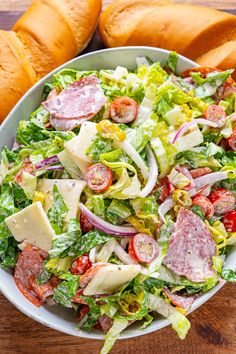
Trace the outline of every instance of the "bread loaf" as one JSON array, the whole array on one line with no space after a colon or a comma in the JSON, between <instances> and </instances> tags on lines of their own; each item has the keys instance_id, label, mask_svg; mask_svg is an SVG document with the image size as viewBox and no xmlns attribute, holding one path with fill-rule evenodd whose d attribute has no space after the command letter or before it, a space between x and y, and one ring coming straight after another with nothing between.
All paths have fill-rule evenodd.
<instances>
[{"instance_id":1,"label":"bread loaf","mask_svg":"<svg viewBox=\"0 0 236 354\"><path fill-rule=\"evenodd\" d=\"M36 75L29 62L27 58L24 54L24 49L23 45L14 32L10 31L0 31L0 82L0 123L5 117L9 111L16 103L21 97L36 81Z\"/></svg>"},{"instance_id":2,"label":"bread loaf","mask_svg":"<svg viewBox=\"0 0 236 354\"><path fill-rule=\"evenodd\" d=\"M235 71L232 76L236 81L236 41L230 41L228 42L227 42L221 46L214 49L206 53L197 59L197 61L201 66L205 66L216 67L222 70L227 70L225 69L231 68L235 69Z\"/></svg>"},{"instance_id":3,"label":"bread loaf","mask_svg":"<svg viewBox=\"0 0 236 354\"><path fill-rule=\"evenodd\" d=\"M137 25L142 18L147 18L147 14L155 10L157 6L164 5L171 2L167 0L115 0L108 6L102 14L99 21L99 32L102 39L104 43L107 47L113 47L127 45L129 44L126 44L131 33L137 28ZM151 28L148 30L151 31Z\"/></svg>"},{"instance_id":4,"label":"bread loaf","mask_svg":"<svg viewBox=\"0 0 236 354\"><path fill-rule=\"evenodd\" d=\"M210 50L215 48L229 41L236 39L236 16L208 8L179 4L171 5L155 6L143 13L137 10L141 16L130 17L129 11L125 10L122 13L122 23L126 23L124 29L117 20L120 16L120 12L118 6L115 8L111 6L106 9L105 14L101 15L99 26L101 36L105 44L110 47L132 45L145 45L163 48L170 50L175 50L193 60Z\"/></svg>"},{"instance_id":5,"label":"bread loaf","mask_svg":"<svg viewBox=\"0 0 236 354\"><path fill-rule=\"evenodd\" d=\"M4 119L9 112L22 95L39 79L55 68L72 58L84 49L94 32L97 24L98 18L101 8L101 0L35 0L28 9L13 27L13 31L9 32L3 31L0 32L1 43L0 50L0 122Z\"/></svg>"}]
</instances>

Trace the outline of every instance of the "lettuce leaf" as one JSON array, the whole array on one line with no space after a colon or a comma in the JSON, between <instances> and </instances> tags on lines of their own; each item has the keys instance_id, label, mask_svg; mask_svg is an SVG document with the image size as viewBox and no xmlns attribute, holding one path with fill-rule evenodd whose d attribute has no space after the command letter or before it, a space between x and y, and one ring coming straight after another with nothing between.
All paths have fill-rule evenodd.
<instances>
[{"instance_id":1,"label":"lettuce leaf","mask_svg":"<svg viewBox=\"0 0 236 354\"><path fill-rule=\"evenodd\" d=\"M93 162L99 162L100 160L100 155L106 153L110 152L114 149L112 144L112 140L103 138L100 134L96 134L96 136L89 147L86 152L87 156L90 157Z\"/></svg>"},{"instance_id":2,"label":"lettuce leaf","mask_svg":"<svg viewBox=\"0 0 236 354\"><path fill-rule=\"evenodd\" d=\"M202 78L201 73L193 72L192 71L191 75L197 87L195 90L195 95L198 97L203 98L207 97L212 96L216 93L217 89L221 86L234 71L232 68L231 70L227 70L223 72L218 72L216 71L208 74L206 78Z\"/></svg>"},{"instance_id":3,"label":"lettuce leaf","mask_svg":"<svg viewBox=\"0 0 236 354\"><path fill-rule=\"evenodd\" d=\"M106 335L104 344L100 353L101 354L107 354L112 348L115 342L119 337L121 333L128 325L129 324L127 320L123 319L114 319L114 321L113 325L110 329Z\"/></svg>"},{"instance_id":4,"label":"lettuce leaf","mask_svg":"<svg viewBox=\"0 0 236 354\"><path fill-rule=\"evenodd\" d=\"M172 325L172 327L177 333L180 339L184 339L186 336L190 328L190 324L187 318L181 313L177 310L171 305L166 303L163 299L158 296L152 295L154 294L149 294L149 308L154 311L156 311L169 320Z\"/></svg>"},{"instance_id":5,"label":"lettuce leaf","mask_svg":"<svg viewBox=\"0 0 236 354\"><path fill-rule=\"evenodd\" d=\"M228 282L236 282L236 276L235 272L231 269L223 269L220 274L222 279L226 280Z\"/></svg>"},{"instance_id":6,"label":"lettuce leaf","mask_svg":"<svg viewBox=\"0 0 236 354\"><path fill-rule=\"evenodd\" d=\"M54 184L53 189L53 197L54 203L52 207L48 210L48 217L50 222L54 229L57 234L61 233L63 228L64 222L64 220L69 210L63 199L62 195L60 193L56 184Z\"/></svg>"},{"instance_id":7,"label":"lettuce leaf","mask_svg":"<svg viewBox=\"0 0 236 354\"><path fill-rule=\"evenodd\" d=\"M171 51L173 52L170 52L168 59L165 65L168 68L175 74L176 73L176 69L178 61L178 56L176 52L175 51Z\"/></svg>"},{"instance_id":8,"label":"lettuce leaf","mask_svg":"<svg viewBox=\"0 0 236 354\"><path fill-rule=\"evenodd\" d=\"M73 276L72 280L68 281L64 281L60 282L54 290L53 300L60 305L64 307L71 308L72 308L71 298L75 295L78 289L79 285L79 277L77 276Z\"/></svg>"},{"instance_id":9,"label":"lettuce leaf","mask_svg":"<svg viewBox=\"0 0 236 354\"><path fill-rule=\"evenodd\" d=\"M81 235L82 234L79 222L77 219L70 219L69 223L68 224L67 231L61 234L56 235L53 239L52 244L52 248L49 252L49 253L52 259L53 258L60 256L63 258L68 256L72 256L69 254L71 246L74 246L78 239L78 243ZM55 216L58 217L58 214L56 210L55 212Z\"/></svg>"}]
</instances>

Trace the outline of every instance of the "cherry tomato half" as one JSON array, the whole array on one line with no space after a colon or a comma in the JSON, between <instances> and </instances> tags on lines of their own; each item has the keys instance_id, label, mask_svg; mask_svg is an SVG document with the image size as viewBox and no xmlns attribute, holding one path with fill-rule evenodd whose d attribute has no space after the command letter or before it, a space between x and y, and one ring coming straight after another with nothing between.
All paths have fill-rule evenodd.
<instances>
[{"instance_id":1,"label":"cherry tomato half","mask_svg":"<svg viewBox=\"0 0 236 354\"><path fill-rule=\"evenodd\" d=\"M158 245L156 241L151 237L149 235L142 233L138 233L140 234L135 235L129 244L129 255L135 260L139 262L145 263L149 263L155 259L157 257L158 253Z\"/></svg>"},{"instance_id":2,"label":"cherry tomato half","mask_svg":"<svg viewBox=\"0 0 236 354\"><path fill-rule=\"evenodd\" d=\"M111 119L117 123L122 123L126 124L131 122L135 120L138 114L138 106L136 102L136 101L131 98L127 97L123 96L125 97L121 97L115 98L111 105L110 109Z\"/></svg>"},{"instance_id":3,"label":"cherry tomato half","mask_svg":"<svg viewBox=\"0 0 236 354\"><path fill-rule=\"evenodd\" d=\"M230 148L234 151L236 151L236 128L234 128L233 132L229 138L227 138L227 141Z\"/></svg>"},{"instance_id":4,"label":"cherry tomato half","mask_svg":"<svg viewBox=\"0 0 236 354\"><path fill-rule=\"evenodd\" d=\"M93 230L94 228L94 227L86 217L86 215L85 217L81 211L80 216L80 225L83 233L87 233Z\"/></svg>"},{"instance_id":5,"label":"cherry tomato half","mask_svg":"<svg viewBox=\"0 0 236 354\"><path fill-rule=\"evenodd\" d=\"M213 171L208 167L200 167L202 168L193 169L189 171L193 178L197 178L210 173Z\"/></svg>"},{"instance_id":6,"label":"cherry tomato half","mask_svg":"<svg viewBox=\"0 0 236 354\"><path fill-rule=\"evenodd\" d=\"M222 215L232 210L235 204L235 198L233 194L229 191L225 189L221 188L218 189L214 191L209 195L209 199L213 205L215 212L215 214L220 215Z\"/></svg>"},{"instance_id":7,"label":"cherry tomato half","mask_svg":"<svg viewBox=\"0 0 236 354\"><path fill-rule=\"evenodd\" d=\"M98 192L103 192L105 191L111 186L112 182L112 173L109 167L108 167L101 163L97 163L88 168L88 169L85 174L85 180L87 181L88 185L93 191Z\"/></svg>"},{"instance_id":8,"label":"cherry tomato half","mask_svg":"<svg viewBox=\"0 0 236 354\"><path fill-rule=\"evenodd\" d=\"M71 273L74 275L82 275L86 273L86 271L90 269L92 265L90 261L89 256L86 254L82 256L81 257L76 259L72 264L71 269Z\"/></svg>"},{"instance_id":9,"label":"cherry tomato half","mask_svg":"<svg viewBox=\"0 0 236 354\"><path fill-rule=\"evenodd\" d=\"M236 232L236 210L233 210L225 214L222 221L225 227L228 232Z\"/></svg>"},{"instance_id":10,"label":"cherry tomato half","mask_svg":"<svg viewBox=\"0 0 236 354\"><path fill-rule=\"evenodd\" d=\"M227 116L225 111L223 108L223 107L216 105L210 105L207 109L205 113L205 118L210 121L216 123L218 128L220 128L224 126L225 125Z\"/></svg>"},{"instance_id":11,"label":"cherry tomato half","mask_svg":"<svg viewBox=\"0 0 236 354\"><path fill-rule=\"evenodd\" d=\"M214 208L212 204L208 198L204 196L200 195L195 197L194 197L192 201L192 205L198 205L207 218L211 218L214 214Z\"/></svg>"}]
</instances>

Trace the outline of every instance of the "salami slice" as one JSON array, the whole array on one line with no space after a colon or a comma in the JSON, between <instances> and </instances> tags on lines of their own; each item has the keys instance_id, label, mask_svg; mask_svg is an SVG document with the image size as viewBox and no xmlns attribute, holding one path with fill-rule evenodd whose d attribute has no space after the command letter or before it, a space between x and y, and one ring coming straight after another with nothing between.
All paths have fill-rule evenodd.
<instances>
[{"instance_id":1,"label":"salami slice","mask_svg":"<svg viewBox=\"0 0 236 354\"><path fill-rule=\"evenodd\" d=\"M216 255L216 244L210 232L204 222L194 213L184 208L181 208L178 215L175 225L175 229L169 240L169 245L168 250L163 262L168 268L178 275L182 275L194 282L203 282L214 275L214 271L212 265L212 257Z\"/></svg>"},{"instance_id":2,"label":"salami slice","mask_svg":"<svg viewBox=\"0 0 236 354\"><path fill-rule=\"evenodd\" d=\"M93 118L96 113L98 113L105 103L106 99L97 77L95 76L88 76L77 81L72 84L60 92L58 95L48 99L43 104L44 108L50 113L50 121L52 126L57 130L72 130L78 126L84 121Z\"/></svg>"},{"instance_id":3,"label":"salami slice","mask_svg":"<svg viewBox=\"0 0 236 354\"><path fill-rule=\"evenodd\" d=\"M165 287L163 290L163 291L167 298L171 300L172 304L181 308L185 310L188 310L192 305L195 300L195 297L193 296L182 296L172 293L171 293L169 289Z\"/></svg>"},{"instance_id":4,"label":"salami slice","mask_svg":"<svg viewBox=\"0 0 236 354\"><path fill-rule=\"evenodd\" d=\"M41 285L37 284L36 278L42 270L44 260L47 256L47 254L36 247L31 245L27 245L22 252L19 257L16 266L14 276L16 285L23 295L32 303L38 307L41 306L46 299L53 294L53 289L59 282L52 278L51 280Z\"/></svg>"}]
</instances>

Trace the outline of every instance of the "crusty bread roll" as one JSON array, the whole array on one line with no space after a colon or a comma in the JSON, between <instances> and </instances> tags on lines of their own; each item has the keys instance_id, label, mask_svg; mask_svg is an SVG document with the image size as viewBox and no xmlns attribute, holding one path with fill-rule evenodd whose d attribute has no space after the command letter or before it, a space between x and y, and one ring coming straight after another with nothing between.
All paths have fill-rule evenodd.
<instances>
[{"instance_id":1,"label":"crusty bread roll","mask_svg":"<svg viewBox=\"0 0 236 354\"><path fill-rule=\"evenodd\" d=\"M230 41L228 42L227 42L221 46L214 49L206 53L197 59L197 61L201 66L205 66L216 67L222 70L225 70L231 68L235 69L235 71L232 76L236 81L236 41Z\"/></svg>"},{"instance_id":2,"label":"crusty bread roll","mask_svg":"<svg viewBox=\"0 0 236 354\"><path fill-rule=\"evenodd\" d=\"M71 59L77 54L84 49L93 34L95 30L102 4L102 0L34 0L32 4L28 9L13 27L13 32L1 31L0 36L1 43L0 50L0 122L4 119L9 112L22 95L39 79L58 66Z\"/></svg>"},{"instance_id":3,"label":"crusty bread roll","mask_svg":"<svg viewBox=\"0 0 236 354\"><path fill-rule=\"evenodd\" d=\"M102 39L105 45L109 47L113 47L127 45L126 43L129 37L131 32L135 31L137 25L142 18L147 18L147 14L158 6L167 4L172 1L166 0L115 0L107 7L100 17L99 24L99 32Z\"/></svg>"},{"instance_id":4,"label":"crusty bread roll","mask_svg":"<svg viewBox=\"0 0 236 354\"><path fill-rule=\"evenodd\" d=\"M101 16L99 27L102 39L104 40L105 44L111 47L129 45L146 45L158 47L176 51L192 59L195 59L204 53L223 44L227 41L236 40L236 16L208 8L194 6L181 4L158 6L153 7L141 17L139 21L134 23L133 19L129 17L129 12L123 11L122 15L123 21L127 23L124 31L117 21L114 20L120 15L119 11L111 8L106 10L106 15ZM112 12L111 16L108 15L111 10Z\"/></svg>"},{"instance_id":5,"label":"crusty bread roll","mask_svg":"<svg viewBox=\"0 0 236 354\"><path fill-rule=\"evenodd\" d=\"M96 23L101 7L101 0L35 0L22 17L16 23L13 28L23 43L26 49L28 57L38 77L41 78L47 73L68 60L72 58L85 47L87 43L94 31Z\"/></svg>"},{"instance_id":6,"label":"crusty bread roll","mask_svg":"<svg viewBox=\"0 0 236 354\"><path fill-rule=\"evenodd\" d=\"M10 31L4 31L0 30L0 81L0 122L5 118L9 111L16 103L21 97L36 81L36 75L29 62L24 54L24 49L23 45L14 32Z\"/></svg>"}]
</instances>

